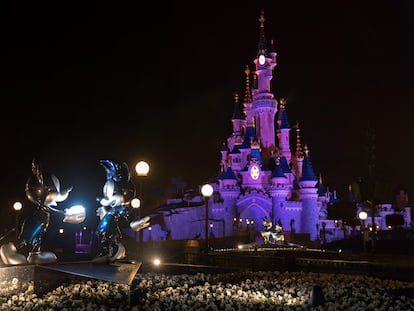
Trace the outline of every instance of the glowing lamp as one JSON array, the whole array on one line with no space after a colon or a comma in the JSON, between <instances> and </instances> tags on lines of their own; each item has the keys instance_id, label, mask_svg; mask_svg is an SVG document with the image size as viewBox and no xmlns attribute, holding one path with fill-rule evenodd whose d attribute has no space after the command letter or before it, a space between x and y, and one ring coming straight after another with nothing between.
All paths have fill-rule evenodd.
<instances>
[{"instance_id":1,"label":"glowing lamp","mask_svg":"<svg viewBox=\"0 0 414 311\"><path fill-rule=\"evenodd\" d=\"M135 198L131 200L131 204L132 208L139 208L141 206L141 202L140 199L136 198Z\"/></svg>"},{"instance_id":2,"label":"glowing lamp","mask_svg":"<svg viewBox=\"0 0 414 311\"><path fill-rule=\"evenodd\" d=\"M147 176L149 172L150 168L148 163L144 161L140 161L136 164L135 168L136 172L137 172L138 176Z\"/></svg>"},{"instance_id":3,"label":"glowing lamp","mask_svg":"<svg viewBox=\"0 0 414 311\"><path fill-rule=\"evenodd\" d=\"M213 193L213 188L210 184L206 184L202 186L201 191L202 195L207 198L210 197Z\"/></svg>"},{"instance_id":4,"label":"glowing lamp","mask_svg":"<svg viewBox=\"0 0 414 311\"><path fill-rule=\"evenodd\" d=\"M358 216L360 220L364 221L366 220L368 216L367 212L363 211L362 211L360 212L359 212Z\"/></svg>"},{"instance_id":5,"label":"glowing lamp","mask_svg":"<svg viewBox=\"0 0 414 311\"><path fill-rule=\"evenodd\" d=\"M22 203L18 201L13 204L13 209L17 212L21 210L23 205L22 204Z\"/></svg>"}]
</instances>

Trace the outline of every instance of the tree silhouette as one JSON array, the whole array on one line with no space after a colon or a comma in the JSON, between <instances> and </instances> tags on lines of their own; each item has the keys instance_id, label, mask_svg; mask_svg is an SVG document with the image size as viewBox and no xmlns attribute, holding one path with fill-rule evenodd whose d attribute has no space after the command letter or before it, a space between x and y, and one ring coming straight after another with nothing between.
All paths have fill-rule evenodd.
<instances>
[{"instance_id":1,"label":"tree silhouette","mask_svg":"<svg viewBox=\"0 0 414 311\"><path fill-rule=\"evenodd\" d=\"M344 238L347 238L346 233L346 225L350 225L353 229L355 226L356 214L357 210L357 206L355 201L343 200L339 200L333 203L328 206L328 218L330 219L341 220L341 224L344 234Z\"/></svg>"}]
</instances>

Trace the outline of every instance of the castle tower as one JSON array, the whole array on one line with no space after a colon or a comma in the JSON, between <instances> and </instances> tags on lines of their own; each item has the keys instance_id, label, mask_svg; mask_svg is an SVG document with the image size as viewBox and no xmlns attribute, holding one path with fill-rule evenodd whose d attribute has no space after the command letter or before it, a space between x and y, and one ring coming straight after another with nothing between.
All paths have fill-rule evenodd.
<instances>
[{"instance_id":1,"label":"castle tower","mask_svg":"<svg viewBox=\"0 0 414 311\"><path fill-rule=\"evenodd\" d=\"M317 186L318 180L313 170L312 164L309 155L309 151L306 145L305 145L302 177L300 178L299 183L300 188L299 191L302 202L301 229L301 231L310 234L310 240L315 240L318 235L317 229L319 225L319 218L318 195L318 190Z\"/></svg>"},{"instance_id":2,"label":"castle tower","mask_svg":"<svg viewBox=\"0 0 414 311\"><path fill-rule=\"evenodd\" d=\"M223 219L227 219L227 223L231 223L229 220L234 218L237 213L237 207L236 202L238 197L240 193L240 189L237 185L238 180L230 165L225 171L221 173L218 179L219 183L219 188L220 194L224 201L222 215ZM229 225L225 225L223 229L225 236L231 236L233 228Z\"/></svg>"},{"instance_id":3,"label":"castle tower","mask_svg":"<svg viewBox=\"0 0 414 311\"><path fill-rule=\"evenodd\" d=\"M280 157L276 161L276 165L272 173L271 178L271 185L269 189L269 193L272 198L272 222L276 223L280 220L284 226L285 225L286 219L285 203L288 195L290 191L289 183L288 179L284 173L284 170L280 162Z\"/></svg>"},{"instance_id":4,"label":"castle tower","mask_svg":"<svg viewBox=\"0 0 414 311\"><path fill-rule=\"evenodd\" d=\"M274 122L278 104L270 90L270 82L272 79L272 72L276 65L276 54L273 50L273 48L269 49L266 40L264 30L264 22L265 20L263 11L259 19L260 23L260 35L258 49L254 62L256 66L256 79L254 84L253 95L252 110L255 121L256 133L261 142L262 151L264 155L270 155L271 151L275 145L275 129Z\"/></svg>"},{"instance_id":5,"label":"castle tower","mask_svg":"<svg viewBox=\"0 0 414 311\"><path fill-rule=\"evenodd\" d=\"M291 128L290 127L287 116L285 108L285 101L284 99L280 99L280 108L278 114L277 122L278 126L277 134L279 143L279 150L282 155L286 157L287 162L290 163L291 159L290 139L289 138Z\"/></svg>"}]
</instances>

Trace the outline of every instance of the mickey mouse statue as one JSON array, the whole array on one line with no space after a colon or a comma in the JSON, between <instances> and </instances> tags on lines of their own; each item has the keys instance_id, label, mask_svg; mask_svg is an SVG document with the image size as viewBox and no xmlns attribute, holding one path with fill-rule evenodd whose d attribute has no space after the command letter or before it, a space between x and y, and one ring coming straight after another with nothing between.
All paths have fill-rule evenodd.
<instances>
[{"instance_id":1,"label":"mickey mouse statue","mask_svg":"<svg viewBox=\"0 0 414 311\"><path fill-rule=\"evenodd\" d=\"M23 223L20 235L19 234L17 247L12 242L2 245L0 249L0 255L3 262L7 265L38 264L49 264L57 262L57 256L52 252L48 251L41 251L42 239L47 230L50 220L50 214L53 212L64 216L63 221L75 224L83 222L85 218L85 208L79 205L70 208L63 211L56 208L58 202L62 202L67 199L72 187L64 190L60 190L60 181L54 174L43 174L39 166L33 159L32 164L32 171L33 175L27 180L25 188L26 196L36 207L31 214ZM27 256L17 252L28 245L32 247Z\"/></svg>"},{"instance_id":2,"label":"mickey mouse statue","mask_svg":"<svg viewBox=\"0 0 414 311\"><path fill-rule=\"evenodd\" d=\"M125 248L120 241L122 237L122 233L118 223L122 218L128 222L132 230L137 231L149 226L150 217L147 216L130 222L130 213L131 201L135 196L136 192L135 187L131 179L131 173L128 165L124 162L120 164L110 160L101 160L100 163L104 168L106 172L107 178L103 188L103 197L97 199L101 205L97 208L96 212L100 219L97 230L100 244L100 252L93 261L96 262L111 262L125 258Z\"/></svg>"}]
</instances>

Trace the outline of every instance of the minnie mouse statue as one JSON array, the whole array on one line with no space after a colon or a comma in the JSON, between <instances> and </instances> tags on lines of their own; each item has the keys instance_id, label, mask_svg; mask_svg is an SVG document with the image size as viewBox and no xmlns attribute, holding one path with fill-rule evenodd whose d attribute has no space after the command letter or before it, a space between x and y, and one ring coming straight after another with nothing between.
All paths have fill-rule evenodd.
<instances>
[{"instance_id":1,"label":"minnie mouse statue","mask_svg":"<svg viewBox=\"0 0 414 311\"><path fill-rule=\"evenodd\" d=\"M130 214L131 200L135 197L136 193L135 187L131 179L131 171L126 163L119 164L110 160L101 160L100 163L104 168L106 172L107 178L103 188L103 197L97 199L101 205L95 210L100 219L97 230L100 247L100 252L97 257L92 261L97 262L111 262L122 259L126 257L125 248L120 241L122 237L122 232L119 226L119 222L122 218L129 222L130 228L137 231L149 226L150 217L147 216L130 222Z\"/></svg>"}]
</instances>

